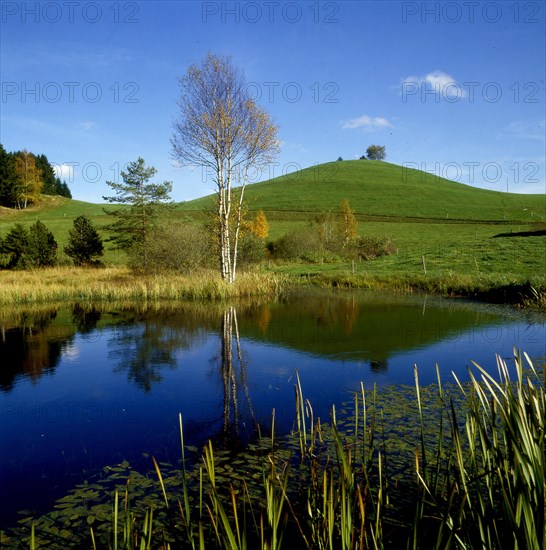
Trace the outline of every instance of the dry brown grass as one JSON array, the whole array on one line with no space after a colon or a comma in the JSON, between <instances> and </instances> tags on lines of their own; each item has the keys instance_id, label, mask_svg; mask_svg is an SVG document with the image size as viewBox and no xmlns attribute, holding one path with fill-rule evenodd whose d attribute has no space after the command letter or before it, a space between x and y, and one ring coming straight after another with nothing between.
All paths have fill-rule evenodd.
<instances>
[{"instance_id":1,"label":"dry brown grass","mask_svg":"<svg viewBox=\"0 0 546 550\"><path fill-rule=\"evenodd\" d=\"M285 277L269 273L252 272L240 274L235 285L226 284L216 273L208 271L189 276L183 276L176 274L162 274L154 275L136 274L127 267L110 267L101 269L76 267L56 267L25 271L0 271L0 304L22 304L54 302L105 302L131 300L136 301L177 300L219 300L279 293L284 287Z\"/></svg>"}]
</instances>

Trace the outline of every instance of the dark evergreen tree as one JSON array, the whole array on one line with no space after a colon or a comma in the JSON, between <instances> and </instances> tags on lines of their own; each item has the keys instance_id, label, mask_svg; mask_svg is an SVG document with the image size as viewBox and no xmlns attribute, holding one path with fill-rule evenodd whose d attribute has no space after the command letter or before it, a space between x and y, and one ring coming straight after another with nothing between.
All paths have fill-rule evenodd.
<instances>
[{"instance_id":1,"label":"dark evergreen tree","mask_svg":"<svg viewBox=\"0 0 546 550\"><path fill-rule=\"evenodd\" d=\"M90 220L85 215L80 215L73 221L73 227L69 232L68 245L64 248L64 252L73 259L75 265L92 265L98 263L98 258L102 256L104 251L102 239Z\"/></svg>"},{"instance_id":2,"label":"dark evergreen tree","mask_svg":"<svg viewBox=\"0 0 546 550\"><path fill-rule=\"evenodd\" d=\"M47 195L57 195L58 193L56 187L56 178L55 173L47 158L45 154L42 154L35 157L35 162L37 167L42 171L42 176L43 186L41 192Z\"/></svg>"},{"instance_id":3,"label":"dark evergreen tree","mask_svg":"<svg viewBox=\"0 0 546 550\"><path fill-rule=\"evenodd\" d=\"M42 222L38 220L30 227L28 253L29 260L32 265L38 267L51 266L56 263L56 256L58 245L52 233Z\"/></svg>"},{"instance_id":4,"label":"dark evergreen tree","mask_svg":"<svg viewBox=\"0 0 546 550\"><path fill-rule=\"evenodd\" d=\"M65 180L61 184L61 182L60 178L56 178L56 186L57 194L64 197L71 199L72 195L70 190Z\"/></svg>"},{"instance_id":5,"label":"dark evergreen tree","mask_svg":"<svg viewBox=\"0 0 546 550\"><path fill-rule=\"evenodd\" d=\"M20 177L17 171L16 166L15 158L13 154L7 152L0 143L0 206L12 207L16 201L16 194Z\"/></svg>"},{"instance_id":6,"label":"dark evergreen tree","mask_svg":"<svg viewBox=\"0 0 546 550\"><path fill-rule=\"evenodd\" d=\"M8 257L7 268L26 268L29 264L29 234L26 228L21 223L17 223L11 228L3 242L3 251Z\"/></svg>"},{"instance_id":7,"label":"dark evergreen tree","mask_svg":"<svg viewBox=\"0 0 546 550\"><path fill-rule=\"evenodd\" d=\"M36 157L36 166L42 170L42 177L43 183L42 194L63 196L67 198L73 198L66 182L61 182L60 178L55 175L55 172L52 166L49 162L45 154L43 154Z\"/></svg>"}]
</instances>

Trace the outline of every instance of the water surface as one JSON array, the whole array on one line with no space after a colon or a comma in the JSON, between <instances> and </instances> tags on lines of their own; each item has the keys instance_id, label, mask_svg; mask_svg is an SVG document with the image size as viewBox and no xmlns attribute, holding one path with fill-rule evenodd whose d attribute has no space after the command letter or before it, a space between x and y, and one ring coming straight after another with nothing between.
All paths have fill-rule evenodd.
<instances>
[{"instance_id":1,"label":"water surface","mask_svg":"<svg viewBox=\"0 0 546 550\"><path fill-rule=\"evenodd\" d=\"M210 438L224 446L241 446L255 435L256 425L270 427L273 408L277 431L290 431L293 422L295 371L299 373L305 396L312 402L315 414L328 421L331 406L348 400L363 382L365 388L414 383L414 363L418 366L421 384L435 383L437 363L444 381L451 378L451 371L464 380L472 360L493 372L496 353L510 360L514 346L539 359L546 354L545 316L510 309L428 297L315 292L288 297L279 301L239 304L235 306L180 304L158 307L115 306L98 308L49 306L29 310L3 311L0 317L0 402L1 426L0 443L1 527L13 525L19 509L44 512L74 484L99 474L104 466L127 460L136 468L150 469L151 453L159 460L174 462L179 458L178 412L183 415L187 444L201 446Z\"/></svg>"}]
</instances>

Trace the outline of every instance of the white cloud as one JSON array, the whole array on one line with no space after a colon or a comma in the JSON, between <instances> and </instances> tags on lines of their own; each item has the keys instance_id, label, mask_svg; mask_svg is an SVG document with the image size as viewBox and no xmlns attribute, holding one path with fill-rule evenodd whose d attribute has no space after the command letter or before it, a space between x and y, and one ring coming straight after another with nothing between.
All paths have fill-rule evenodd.
<instances>
[{"instance_id":1,"label":"white cloud","mask_svg":"<svg viewBox=\"0 0 546 550\"><path fill-rule=\"evenodd\" d=\"M64 164L59 164L51 163L56 176L62 180L69 180L70 182L74 181L75 169L75 165L78 163Z\"/></svg>"},{"instance_id":2,"label":"white cloud","mask_svg":"<svg viewBox=\"0 0 546 550\"><path fill-rule=\"evenodd\" d=\"M348 120L342 124L342 129L356 129L361 128L367 131L375 131L379 130L383 128L389 128L393 126L386 118L382 117L371 117L367 115L363 115L353 119Z\"/></svg>"},{"instance_id":3,"label":"white cloud","mask_svg":"<svg viewBox=\"0 0 546 550\"><path fill-rule=\"evenodd\" d=\"M96 122L90 121L84 121L78 123L78 127L86 131L90 130L96 127L97 126Z\"/></svg>"},{"instance_id":4,"label":"white cloud","mask_svg":"<svg viewBox=\"0 0 546 550\"><path fill-rule=\"evenodd\" d=\"M438 96L453 99L457 98L460 99L467 96L467 91L450 75L440 70L436 70L421 76L411 76L401 79L402 95L413 95L421 89L421 93L428 92L435 92Z\"/></svg>"},{"instance_id":5,"label":"white cloud","mask_svg":"<svg viewBox=\"0 0 546 550\"><path fill-rule=\"evenodd\" d=\"M546 120L540 120L538 121L517 121L513 122L507 126L506 131L509 137L515 137L534 140L545 141L546 137Z\"/></svg>"}]
</instances>

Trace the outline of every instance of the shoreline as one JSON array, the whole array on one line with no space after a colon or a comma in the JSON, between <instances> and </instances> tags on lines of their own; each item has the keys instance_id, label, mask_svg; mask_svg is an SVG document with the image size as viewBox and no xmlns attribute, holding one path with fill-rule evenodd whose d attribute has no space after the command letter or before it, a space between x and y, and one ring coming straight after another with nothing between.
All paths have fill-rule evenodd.
<instances>
[{"instance_id":1,"label":"shoreline","mask_svg":"<svg viewBox=\"0 0 546 550\"><path fill-rule=\"evenodd\" d=\"M394 273L388 276L362 273L351 274L341 270L331 273L322 272L308 273L283 273L281 269L254 270L240 273L234 286L222 281L216 272L204 271L189 275L168 273L152 274L139 274L126 267L109 267L99 268L66 266L22 271L0 271L0 306L27 305L57 302L79 302L100 303L116 301L148 302L153 301L178 301L215 302L233 299L270 296L304 287L344 290L388 291L407 294L421 293L456 298L463 298L487 303L510 305L515 307L546 310L546 278L532 278L520 277L515 279L513 275L465 275L454 273L442 275L423 275Z\"/></svg>"}]
</instances>

